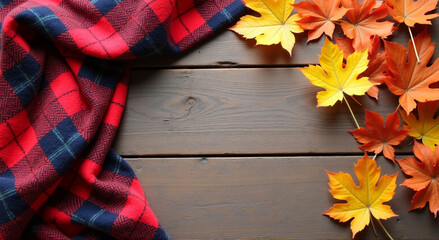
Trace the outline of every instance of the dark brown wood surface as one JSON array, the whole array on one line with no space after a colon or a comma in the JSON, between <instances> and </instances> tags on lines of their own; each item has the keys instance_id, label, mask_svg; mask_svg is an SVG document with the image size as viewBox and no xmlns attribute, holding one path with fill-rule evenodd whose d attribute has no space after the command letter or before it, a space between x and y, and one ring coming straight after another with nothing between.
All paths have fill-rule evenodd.
<instances>
[{"instance_id":1,"label":"dark brown wood surface","mask_svg":"<svg viewBox=\"0 0 439 240\"><path fill-rule=\"evenodd\" d=\"M356 128L345 105L340 103L331 108L316 108L315 95L320 89L311 85L298 68L317 62L325 38L306 44L306 34L298 34L292 57L278 46L254 46L255 41L242 39L230 31L223 31L187 53L172 57L155 57L136 61L133 68L126 109L114 147L132 166L140 180L151 205L162 225L173 239L244 239L249 238L280 239L348 239L352 236L348 223L339 223L321 214L336 202L329 193L328 180L325 169L335 172L342 171L353 174L353 164L360 158L362 153L353 137L345 131ZM438 220L426 209L408 212L413 192L402 186L397 186L395 198L388 203L399 216L382 222L396 239L439 239ZM398 100L383 87L378 102L366 96L357 97L362 106L349 99L359 122L363 126L365 108L387 115L395 110ZM377 160L385 175L399 172L397 183L401 183L405 178L397 166L380 156ZM390 40L407 46L408 33L403 24ZM400 159L411 152L411 140L407 140L395 151ZM372 228L368 227L357 235L358 239L373 239ZM439 39L439 32L435 26L439 24L439 19L435 19L429 28L434 40ZM424 28L418 26L413 32L419 32ZM384 233L379 232L380 238L385 238ZM436 50L434 59L439 56Z\"/></svg>"},{"instance_id":2,"label":"dark brown wood surface","mask_svg":"<svg viewBox=\"0 0 439 240\"><path fill-rule=\"evenodd\" d=\"M250 154L316 154L339 153L361 153L355 140L346 130L355 130L355 125L345 104L338 103L334 108L316 108L316 92L320 90L309 82L297 68L241 68L221 69L201 69L133 70L133 80L130 86L126 111L115 146L119 153L132 156L155 155L193 155ZM362 103L362 108L351 99L351 105L355 107L355 113L359 121L364 122L364 107L387 114L393 112L398 104L396 99L383 88L379 102L365 96L357 97ZM408 148L400 149L407 152Z\"/></svg>"},{"instance_id":3,"label":"dark brown wood surface","mask_svg":"<svg viewBox=\"0 0 439 240\"><path fill-rule=\"evenodd\" d=\"M256 40L244 40L237 34L231 31L225 31L213 37L200 46L176 58L175 57L161 56L137 60L134 65L135 68L167 67L172 66L173 68L180 67L250 67L255 65L260 66L301 66L305 64L314 64L318 63L318 55L320 55L320 49L323 45L325 41L323 37L307 44L307 37L306 33L297 34L296 43L291 56L279 45L271 46L255 46ZM400 29L396 30L393 35L388 37L387 41L396 42L407 47L408 43L409 35L406 25L401 25ZM432 20L432 25L428 27L433 39L439 39L439 18ZM424 29L425 25L417 25L412 30L414 35L420 32ZM343 37L341 29L337 27L335 32L335 36ZM439 55L439 46L436 44L436 50L433 57L435 60Z\"/></svg>"},{"instance_id":4,"label":"dark brown wood surface","mask_svg":"<svg viewBox=\"0 0 439 240\"><path fill-rule=\"evenodd\" d=\"M305 157L227 157L199 158L128 158L146 192L149 202L163 225L174 239L230 239L253 238L324 239L350 239L352 234L347 223L340 224L326 216L322 215L335 201L328 191L328 181L325 169L335 172L342 171L354 174L354 163L362 156ZM436 239L439 235L438 220L426 209L407 213L413 192L402 186L397 188L394 198L388 203L399 216L382 222L394 238L401 239ZM399 167L380 157L377 160L382 169L382 174L390 175L399 172ZM373 239L373 230L368 227L358 234L358 239ZM396 183L401 183L404 177L400 172ZM380 232L380 239L385 238L384 233Z\"/></svg>"}]
</instances>

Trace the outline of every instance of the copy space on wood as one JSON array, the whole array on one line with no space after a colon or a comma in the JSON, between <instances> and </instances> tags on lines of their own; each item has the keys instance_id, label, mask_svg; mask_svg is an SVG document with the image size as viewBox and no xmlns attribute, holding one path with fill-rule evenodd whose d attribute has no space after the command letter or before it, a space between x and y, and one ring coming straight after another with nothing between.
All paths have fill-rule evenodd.
<instances>
[{"instance_id":1,"label":"copy space on wood","mask_svg":"<svg viewBox=\"0 0 439 240\"><path fill-rule=\"evenodd\" d=\"M341 224L321 214L333 204L340 201L333 199L329 192L328 179L324 169L334 172L342 171L350 173L358 184L354 171L354 165L362 155L357 156L297 157L243 157L221 158L146 158L128 159L129 164L133 167L145 191L151 205L164 227L173 239L220 239L265 238L326 239L349 239L352 235L348 224ZM399 216L382 221L394 238L428 239L439 236L439 229L433 215L426 209L409 213L410 201L414 193L403 186L396 188L396 193L393 199L388 203ZM397 184L401 183L405 178L397 165L380 157L377 161L382 170L381 176L385 174L389 175L398 172ZM360 232L357 239L374 239L372 229L367 226L364 231Z\"/></svg>"},{"instance_id":2,"label":"copy space on wood","mask_svg":"<svg viewBox=\"0 0 439 240\"><path fill-rule=\"evenodd\" d=\"M313 86L297 68L236 68L232 69L185 69L163 70L134 70L124 117L114 146L120 154L133 156L208 155L237 154L316 154L361 153L357 142L346 130L355 130L355 125L344 103L339 102L334 107L316 108L316 93L323 89ZM360 123L363 127L365 108L382 113L385 116L394 111L397 105L397 98L388 93L387 89L383 88L377 101L367 96L356 97L362 102L362 106L357 105L352 99L348 98ZM409 152L411 148L408 143L402 143L403 148L397 148L396 155Z\"/></svg>"}]
</instances>

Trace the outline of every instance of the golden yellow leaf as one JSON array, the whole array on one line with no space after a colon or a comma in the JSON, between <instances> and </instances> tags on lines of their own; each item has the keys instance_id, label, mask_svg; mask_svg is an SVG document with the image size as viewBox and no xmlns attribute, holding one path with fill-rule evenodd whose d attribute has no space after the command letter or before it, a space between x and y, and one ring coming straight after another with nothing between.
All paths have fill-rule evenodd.
<instances>
[{"instance_id":1,"label":"golden yellow leaf","mask_svg":"<svg viewBox=\"0 0 439 240\"><path fill-rule=\"evenodd\" d=\"M434 116L439 106L439 101L431 101L427 102L419 102L417 110L417 118L413 113L407 114L404 110L400 110L402 118L407 125L402 126L407 130L410 130L409 135L417 139L420 139L424 145L429 146L431 150L435 150L435 145L439 145L439 118Z\"/></svg>"},{"instance_id":2,"label":"golden yellow leaf","mask_svg":"<svg viewBox=\"0 0 439 240\"><path fill-rule=\"evenodd\" d=\"M363 77L357 79L358 75L366 70L369 62L367 49L359 52L355 52L347 57L346 66L343 68L343 51L339 49L339 47L331 42L327 39L323 48L322 49L322 53L319 57L320 66L318 65L311 65L301 69L302 72L309 80L313 84L326 90L318 92L317 97L318 102L317 106L332 106L338 101L343 99L345 93L350 96L355 95L364 95L374 84L368 80L368 77Z\"/></svg>"},{"instance_id":3,"label":"golden yellow leaf","mask_svg":"<svg viewBox=\"0 0 439 240\"><path fill-rule=\"evenodd\" d=\"M299 14L291 15L293 7L294 0L245 0L245 5L249 8L261 14L261 16L257 17L250 15L243 16L237 24L230 29L242 35L246 38L249 39L255 38L257 42L256 44L269 45L281 43L282 47L288 51L290 55L295 43L295 37L292 33L299 33L304 31L296 22L301 19Z\"/></svg>"},{"instance_id":4,"label":"golden yellow leaf","mask_svg":"<svg viewBox=\"0 0 439 240\"><path fill-rule=\"evenodd\" d=\"M341 172L337 173L327 172L330 180L329 185L331 188L330 193L337 199L346 201L346 203L338 203L333 205L328 211L322 214L327 215L342 222L346 222L353 218L350 225L353 233L353 237L367 225L371 220L371 215L377 219L387 219L391 217L397 216L391 209L389 205L382 204L392 199L395 193L397 173L391 176L385 175L380 178L381 169L377 167L376 162L365 154L363 158L359 160L355 167L355 173L359 180L359 187L355 184L350 174Z\"/></svg>"}]
</instances>

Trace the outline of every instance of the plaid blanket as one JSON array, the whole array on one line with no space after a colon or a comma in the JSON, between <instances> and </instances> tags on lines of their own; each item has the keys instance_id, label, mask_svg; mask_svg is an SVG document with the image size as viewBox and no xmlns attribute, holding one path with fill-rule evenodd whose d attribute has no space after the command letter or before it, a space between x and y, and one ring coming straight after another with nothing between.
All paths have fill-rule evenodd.
<instances>
[{"instance_id":1,"label":"plaid blanket","mask_svg":"<svg viewBox=\"0 0 439 240\"><path fill-rule=\"evenodd\" d=\"M244 9L241 0L29 0L0 0L1 41L0 96L0 239L114 239L168 239L150 208L141 187L132 170L122 158L110 149L125 106L130 59L157 54L175 54L189 48L207 36L234 21Z\"/></svg>"}]
</instances>

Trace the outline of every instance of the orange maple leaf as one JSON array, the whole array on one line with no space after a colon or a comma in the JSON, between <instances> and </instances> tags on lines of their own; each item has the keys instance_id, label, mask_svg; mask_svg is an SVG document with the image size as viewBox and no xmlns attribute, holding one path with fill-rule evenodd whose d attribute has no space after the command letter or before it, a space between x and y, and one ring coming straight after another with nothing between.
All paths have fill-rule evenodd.
<instances>
[{"instance_id":1,"label":"orange maple leaf","mask_svg":"<svg viewBox=\"0 0 439 240\"><path fill-rule=\"evenodd\" d=\"M386 60L386 55L385 51L380 52L381 44L379 36L375 35L370 39L371 42L368 49L368 57L369 61L368 68L358 77L368 77L371 82L375 84L367 92L368 95L377 99L379 91L378 85L382 84L387 76L385 73L387 69ZM360 51L364 49L355 49L353 45L353 40L346 38L335 38L336 42L340 49L343 50L345 60L350 54L351 54L355 51Z\"/></svg>"},{"instance_id":2,"label":"orange maple leaf","mask_svg":"<svg viewBox=\"0 0 439 240\"><path fill-rule=\"evenodd\" d=\"M344 16L348 9L340 6L340 0L313 0L313 2L305 1L293 5L302 17L302 19L296 22L304 29L308 31L308 42L315 39L319 38L322 34L326 34L327 36L332 37L335 27L334 21L340 20Z\"/></svg>"},{"instance_id":3,"label":"orange maple leaf","mask_svg":"<svg viewBox=\"0 0 439 240\"><path fill-rule=\"evenodd\" d=\"M344 59L346 60L349 55L356 51L353 46L353 40L348 38L342 38L334 37L336 44L343 52ZM356 50L359 51L364 50L362 49L360 50Z\"/></svg>"},{"instance_id":4,"label":"orange maple leaf","mask_svg":"<svg viewBox=\"0 0 439 240\"><path fill-rule=\"evenodd\" d=\"M405 23L408 27L413 27L415 23L424 24L431 24L430 20L439 16L437 13L431 14L426 14L429 12L436 9L436 6L439 0L420 0L416 1L410 0L385 0L387 4L386 4L390 15L397 21L401 23Z\"/></svg>"},{"instance_id":5,"label":"orange maple leaf","mask_svg":"<svg viewBox=\"0 0 439 240\"><path fill-rule=\"evenodd\" d=\"M357 129L353 131L349 131L355 138L359 142L364 144L359 147L366 151L373 152L376 154L383 152L384 156L390 160L394 161L394 149L391 145L398 145L407 135L409 131L402 129L398 130L400 124L400 120L399 116L397 112L390 114L386 119L385 126L384 121L382 116L378 113L366 110L365 124L368 129L364 128Z\"/></svg>"},{"instance_id":6,"label":"orange maple leaf","mask_svg":"<svg viewBox=\"0 0 439 240\"><path fill-rule=\"evenodd\" d=\"M408 44L408 56L405 48L395 43L385 41L386 56L386 60L389 71L394 76L384 79L384 80L391 92L396 95L400 96L399 101L400 104L408 115L417 105L415 101L422 102L437 100L439 100L439 89L430 88L431 84L439 81L439 60L436 60L429 68L427 65L434 52L434 43L431 42L430 34L429 34L426 29L415 38L415 43L420 59L419 64L416 59L413 46L410 40Z\"/></svg>"},{"instance_id":7,"label":"orange maple leaf","mask_svg":"<svg viewBox=\"0 0 439 240\"><path fill-rule=\"evenodd\" d=\"M345 201L345 203L335 203L328 211L322 214L329 216L342 222L346 222L353 218L350 225L354 237L360 231L371 221L372 216L378 219L387 219L391 217L397 216L388 205L382 203L392 200L395 192L397 173L391 176L385 175L380 178L381 169L377 167L375 160L371 159L366 154L355 165L355 172L360 184L356 185L350 174L341 172L337 173L326 171L330 180L329 185L331 188L330 192L334 198Z\"/></svg>"},{"instance_id":8,"label":"orange maple leaf","mask_svg":"<svg viewBox=\"0 0 439 240\"><path fill-rule=\"evenodd\" d=\"M393 23L389 21L382 21L378 22L378 20L382 19L387 16L388 13L386 5L382 5L376 8L377 4L376 0L365 0L360 4L358 0L342 0L342 5L350 10L346 12L347 21L341 22L341 26L345 34L348 38L353 39L353 45L356 50L361 49L368 48L370 42L369 40L371 36L376 35L380 36L381 38L385 38L393 33Z\"/></svg>"},{"instance_id":9,"label":"orange maple leaf","mask_svg":"<svg viewBox=\"0 0 439 240\"><path fill-rule=\"evenodd\" d=\"M404 185L418 192L412 198L412 203L409 211L414 209L423 208L429 201L429 208L436 218L439 208L439 146L436 147L434 153L429 147L415 141L414 150L414 154L420 160L418 161L411 157L397 161L404 173L413 177L405 180L401 185Z\"/></svg>"}]
</instances>

